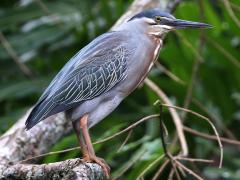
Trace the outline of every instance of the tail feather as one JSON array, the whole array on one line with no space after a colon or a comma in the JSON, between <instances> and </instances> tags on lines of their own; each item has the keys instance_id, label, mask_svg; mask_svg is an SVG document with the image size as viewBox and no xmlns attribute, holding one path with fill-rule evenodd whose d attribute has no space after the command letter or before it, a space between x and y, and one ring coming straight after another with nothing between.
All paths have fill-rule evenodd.
<instances>
[{"instance_id":1,"label":"tail feather","mask_svg":"<svg viewBox=\"0 0 240 180\"><path fill-rule=\"evenodd\" d=\"M44 98L36 104L30 113L25 123L25 127L27 131L28 130L30 129L38 123L48 117L49 112L51 109L52 104L48 103L50 102L45 99L47 98Z\"/></svg>"},{"instance_id":2,"label":"tail feather","mask_svg":"<svg viewBox=\"0 0 240 180\"><path fill-rule=\"evenodd\" d=\"M35 121L33 121L34 115L36 111L37 107L36 105L31 111L25 123L25 129L28 130L32 128L36 123L37 125L37 122Z\"/></svg>"},{"instance_id":3,"label":"tail feather","mask_svg":"<svg viewBox=\"0 0 240 180\"><path fill-rule=\"evenodd\" d=\"M32 110L25 123L25 129L28 130L30 129L38 123L43 120L50 116L58 113L64 111L68 110L71 108L75 107L78 104L65 105L67 104L57 104L52 101L51 98L44 98L36 104Z\"/></svg>"}]
</instances>

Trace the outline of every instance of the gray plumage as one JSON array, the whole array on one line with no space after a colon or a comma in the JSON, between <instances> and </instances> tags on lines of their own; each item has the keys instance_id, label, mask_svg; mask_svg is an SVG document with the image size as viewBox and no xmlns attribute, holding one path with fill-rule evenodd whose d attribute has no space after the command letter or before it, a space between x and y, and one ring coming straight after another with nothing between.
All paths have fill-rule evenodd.
<instances>
[{"instance_id":1,"label":"gray plumage","mask_svg":"<svg viewBox=\"0 0 240 180\"><path fill-rule=\"evenodd\" d=\"M157 16L166 17L172 19L176 19L174 16L166 12L158 11L160 10L156 8L156 9L149 10L145 11L143 11L137 14L130 19L128 20L130 21L136 18L142 18L142 17L154 19L156 15Z\"/></svg>"},{"instance_id":2,"label":"gray plumage","mask_svg":"<svg viewBox=\"0 0 240 180\"><path fill-rule=\"evenodd\" d=\"M132 92L144 79L151 68L159 53L162 43L162 37L168 32L173 29L188 27L200 28L205 27L209 27L209 25L201 23L179 20L167 13L164 13L157 9L153 9L139 13L128 21L124 23L113 31L104 34L98 37L76 54L62 69L55 77L38 101L31 112L26 122L26 129L30 129L39 122L54 114L64 111L66 111L69 118L74 121L77 120L88 113L88 126L91 127L101 120L114 110L124 98Z\"/></svg>"},{"instance_id":3,"label":"gray plumage","mask_svg":"<svg viewBox=\"0 0 240 180\"><path fill-rule=\"evenodd\" d=\"M99 37L83 49L72 58L56 76L45 91L33 109L26 123L27 130L29 129L37 123L50 116L59 112L68 110L77 106L84 101L92 99L110 90L118 83L126 78L127 61L132 53L131 53L130 49L126 49L123 45L125 44L119 41L119 36L124 34L113 32L109 32ZM119 43L109 46L106 44L115 42L117 39Z\"/></svg>"}]
</instances>

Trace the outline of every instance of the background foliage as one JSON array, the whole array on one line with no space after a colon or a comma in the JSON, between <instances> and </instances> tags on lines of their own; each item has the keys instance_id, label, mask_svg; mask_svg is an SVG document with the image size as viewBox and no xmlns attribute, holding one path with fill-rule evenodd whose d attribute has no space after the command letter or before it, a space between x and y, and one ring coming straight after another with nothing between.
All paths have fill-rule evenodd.
<instances>
[{"instance_id":1,"label":"background foliage","mask_svg":"<svg viewBox=\"0 0 240 180\"><path fill-rule=\"evenodd\" d=\"M73 0L1 0L0 5L0 38L1 42L0 51L0 134L4 133L26 110L32 106L53 77L72 56L95 37L107 31L127 8L131 4L131 0L118 0L114 1L100 0L91 0L87 1ZM211 118L221 135L233 139L240 139L240 83L240 1L236 0L198 0L186 0L179 5L174 14L178 18L207 22L215 28L202 31L198 30L182 30L177 33L170 33L165 40L165 45L160 54L159 62L167 69L177 77L171 78L162 67L155 66L149 74L149 78L159 85L176 105L192 109ZM100 156L105 158L112 168L113 177L120 177L124 179L135 179L152 162L164 153L161 144L159 124L158 120L151 120L134 129L127 143L119 150L127 134L102 144L95 146L96 153ZM99 140L118 131L145 116L159 112L158 108L152 104L159 98L148 88L144 86L132 94L107 118L91 130L93 141ZM224 144L224 165L222 169L217 169L217 162L209 165L188 163L186 165L208 179L240 179L240 168L239 147ZM186 133L191 157L219 160L219 150L215 141L206 140ZM194 116L182 114L186 126L209 134L213 133L209 125ZM67 136L53 147L52 151L61 150L72 147L77 146L77 141L74 134ZM47 156L41 162L53 162L80 156L79 151L73 151L60 155ZM164 120L169 132L168 140L169 146L176 129L166 108L164 114ZM146 176L151 178L163 161L159 161L156 165L151 167ZM169 169L167 168L163 175L167 177ZM178 151L180 147L174 146L174 152Z\"/></svg>"}]
</instances>

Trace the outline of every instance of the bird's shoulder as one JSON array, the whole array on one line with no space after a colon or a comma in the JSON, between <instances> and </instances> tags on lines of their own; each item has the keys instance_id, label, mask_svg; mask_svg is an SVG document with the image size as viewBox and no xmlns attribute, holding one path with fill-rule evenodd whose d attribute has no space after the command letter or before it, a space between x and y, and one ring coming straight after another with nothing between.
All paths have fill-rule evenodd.
<instances>
[{"instance_id":1,"label":"bird's shoulder","mask_svg":"<svg viewBox=\"0 0 240 180\"><path fill-rule=\"evenodd\" d=\"M105 72L105 73L109 72L116 76L115 72L120 73L126 69L126 60L131 56L134 51L135 47L127 46L127 41L131 36L126 32L112 31L104 34L100 36L95 39L81 50L69 60L69 61L60 71L55 77L47 88L44 92L40 100L47 96L51 96L56 94L56 92L61 91L65 88L63 85L70 84L74 81L78 81L77 83L89 77L93 77L103 76L98 72ZM119 78L121 77L119 74Z\"/></svg>"}]
</instances>

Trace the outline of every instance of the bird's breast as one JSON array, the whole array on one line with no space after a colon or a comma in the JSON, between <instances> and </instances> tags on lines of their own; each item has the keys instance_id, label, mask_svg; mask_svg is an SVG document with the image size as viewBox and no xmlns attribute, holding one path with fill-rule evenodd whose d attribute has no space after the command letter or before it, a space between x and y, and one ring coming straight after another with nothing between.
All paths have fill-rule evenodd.
<instances>
[{"instance_id":1,"label":"bird's breast","mask_svg":"<svg viewBox=\"0 0 240 180\"><path fill-rule=\"evenodd\" d=\"M135 51L134 55L128 63L127 77L121 87L121 91L125 93L124 94L128 95L130 93L137 87L141 84L146 77L148 73L151 69L153 65L159 54L159 51L162 45L162 41L159 39L151 39L147 38L147 39L141 41Z\"/></svg>"},{"instance_id":2,"label":"bird's breast","mask_svg":"<svg viewBox=\"0 0 240 180\"><path fill-rule=\"evenodd\" d=\"M155 41L156 46L155 44L156 47L154 51L154 58L153 56L154 61L157 60L157 59L159 55L160 50L162 46L162 40L158 38L156 38Z\"/></svg>"},{"instance_id":3,"label":"bird's breast","mask_svg":"<svg viewBox=\"0 0 240 180\"><path fill-rule=\"evenodd\" d=\"M158 38L154 38L153 40L155 45L153 46L155 46L154 50L152 54L152 57L150 59L151 62L150 63L147 73L149 72L154 64L154 63L158 58L160 50L162 46L162 40Z\"/></svg>"}]
</instances>

